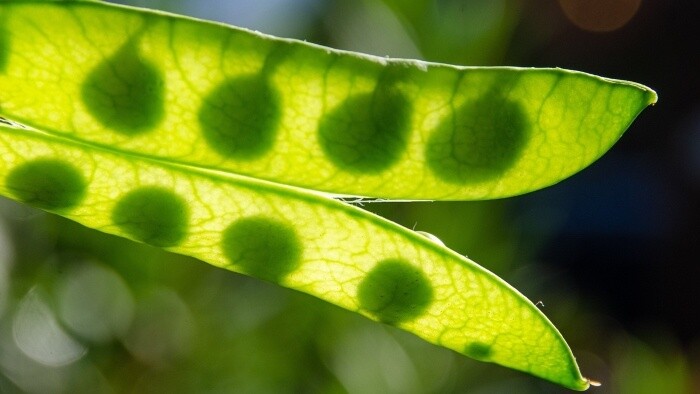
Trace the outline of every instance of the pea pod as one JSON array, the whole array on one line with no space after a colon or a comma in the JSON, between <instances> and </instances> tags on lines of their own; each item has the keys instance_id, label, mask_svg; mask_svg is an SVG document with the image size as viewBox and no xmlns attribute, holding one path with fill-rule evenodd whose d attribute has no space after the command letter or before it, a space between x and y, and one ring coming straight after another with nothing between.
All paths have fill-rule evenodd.
<instances>
[{"instance_id":1,"label":"pea pod","mask_svg":"<svg viewBox=\"0 0 700 394\"><path fill-rule=\"evenodd\" d=\"M351 205L303 191L246 177L227 176L75 142L30 130L0 126L0 194L64 216L89 227L195 257L215 265L314 295L329 302L387 324L398 326L431 342L480 360L493 362L530 373L575 389L585 389L589 384L580 374L568 346L553 325L532 303L510 286L478 265L421 235Z\"/></svg>"},{"instance_id":2,"label":"pea pod","mask_svg":"<svg viewBox=\"0 0 700 394\"><path fill-rule=\"evenodd\" d=\"M657 99L653 91L643 86L560 69L472 68L405 60L386 59L328 49L298 41L281 39L246 30L159 13L90 2L51 2L13 1L0 6L5 43L0 42L0 71L0 101L4 115L46 131L128 152L335 194L389 198L466 200L498 198L520 194L551 185L584 168L610 148L642 109ZM177 136L177 143L161 143Z\"/></svg>"},{"instance_id":3,"label":"pea pod","mask_svg":"<svg viewBox=\"0 0 700 394\"><path fill-rule=\"evenodd\" d=\"M486 199L520 194L550 185L580 170L605 152L644 107L656 100L655 93L642 85L557 69L475 68L371 57L163 13L95 2L10 1L0 5L0 115L14 120L0 126L0 193L100 230L201 259L212 264L302 291L387 324L394 325L467 356L517 369L579 391L588 388L564 339L538 308L505 282L468 259L423 236L350 205L329 198L325 193L407 199Z\"/></svg>"}]
</instances>

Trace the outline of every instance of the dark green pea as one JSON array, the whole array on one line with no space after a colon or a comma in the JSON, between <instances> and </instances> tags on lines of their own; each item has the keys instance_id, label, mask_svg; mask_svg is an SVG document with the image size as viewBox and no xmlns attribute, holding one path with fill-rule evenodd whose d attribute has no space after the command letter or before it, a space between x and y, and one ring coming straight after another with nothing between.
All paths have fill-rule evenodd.
<instances>
[{"instance_id":1,"label":"dark green pea","mask_svg":"<svg viewBox=\"0 0 700 394\"><path fill-rule=\"evenodd\" d=\"M133 190L122 197L117 203L112 213L112 221L131 237L135 239L154 246L165 247L175 246L182 242L187 233L189 216L186 203L180 196L165 188L156 186L147 186Z\"/></svg>"},{"instance_id":2,"label":"dark green pea","mask_svg":"<svg viewBox=\"0 0 700 394\"><path fill-rule=\"evenodd\" d=\"M397 259L391 259L380 262L367 274L358 287L357 295L361 308L373 315L380 321L390 324L397 324L414 318L422 314L432 301L433 295L433 288L421 270L405 261Z\"/></svg>"},{"instance_id":3,"label":"dark green pea","mask_svg":"<svg viewBox=\"0 0 700 394\"><path fill-rule=\"evenodd\" d=\"M135 42L129 41L113 55L100 63L88 76L82 86L82 99L89 113L106 128L110 129L125 135L131 136L154 130L164 116L164 87L165 83L162 75L153 64L141 56Z\"/></svg>"},{"instance_id":4,"label":"dark green pea","mask_svg":"<svg viewBox=\"0 0 700 394\"><path fill-rule=\"evenodd\" d=\"M302 247L294 229L286 223L270 218L258 216L239 219L231 224L223 233L222 245L223 253L232 264L238 267L245 273L255 277L274 282L280 281L288 274L298 267L301 259Z\"/></svg>"},{"instance_id":5,"label":"dark green pea","mask_svg":"<svg viewBox=\"0 0 700 394\"><path fill-rule=\"evenodd\" d=\"M42 209L53 210L66 210L74 207L83 199L86 189L86 183L81 171L71 164L63 160L47 158L30 161L13 168L6 178L6 188L19 200Z\"/></svg>"}]
</instances>

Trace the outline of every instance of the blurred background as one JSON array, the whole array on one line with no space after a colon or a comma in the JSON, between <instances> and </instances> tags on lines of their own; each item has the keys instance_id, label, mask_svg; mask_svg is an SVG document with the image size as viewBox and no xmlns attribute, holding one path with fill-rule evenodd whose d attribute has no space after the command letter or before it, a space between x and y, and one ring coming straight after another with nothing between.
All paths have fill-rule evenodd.
<instances>
[{"instance_id":1,"label":"blurred background","mask_svg":"<svg viewBox=\"0 0 700 394\"><path fill-rule=\"evenodd\" d=\"M501 276L541 306L569 342L585 375L604 384L593 393L700 393L700 257L700 49L693 37L700 19L700 6L694 1L610 0L255 0L146 0L121 2L225 22L273 34L366 53L461 64L564 67L643 83L657 90L660 103L644 111L615 147L593 166L557 185L525 196L486 202L434 202L365 204L367 208L405 226L435 234L449 246ZM467 358L307 296L156 249L86 229L70 221L0 199L0 393L44 393L558 393L566 390L520 373Z\"/></svg>"}]
</instances>

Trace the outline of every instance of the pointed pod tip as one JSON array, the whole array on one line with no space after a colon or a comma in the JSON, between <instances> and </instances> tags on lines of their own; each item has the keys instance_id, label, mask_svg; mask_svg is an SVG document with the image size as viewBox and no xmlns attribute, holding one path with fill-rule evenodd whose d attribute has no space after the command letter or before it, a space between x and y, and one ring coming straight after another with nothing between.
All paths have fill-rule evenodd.
<instances>
[{"instance_id":1,"label":"pointed pod tip","mask_svg":"<svg viewBox=\"0 0 700 394\"><path fill-rule=\"evenodd\" d=\"M588 390L591 386L598 387L602 385L601 382L578 375L574 381L570 381L564 385L562 382L558 382L565 387L571 390L583 392Z\"/></svg>"},{"instance_id":2,"label":"pointed pod tip","mask_svg":"<svg viewBox=\"0 0 700 394\"><path fill-rule=\"evenodd\" d=\"M658 98L657 92L647 86L643 84L626 80L613 79L607 78L600 78L604 81L615 84L620 85L626 86L634 89L640 92L644 98L645 106L653 105L657 102Z\"/></svg>"},{"instance_id":3,"label":"pointed pod tip","mask_svg":"<svg viewBox=\"0 0 700 394\"><path fill-rule=\"evenodd\" d=\"M595 387L599 387L602 386L602 383L598 381L592 379L586 378L584 378L585 383L585 387L584 390L586 390L591 386Z\"/></svg>"},{"instance_id":4,"label":"pointed pod tip","mask_svg":"<svg viewBox=\"0 0 700 394\"><path fill-rule=\"evenodd\" d=\"M656 92L652 89L645 86L644 87L646 97L646 101L647 105L655 105L658 99L658 96Z\"/></svg>"},{"instance_id":5,"label":"pointed pod tip","mask_svg":"<svg viewBox=\"0 0 700 394\"><path fill-rule=\"evenodd\" d=\"M637 90L641 91L642 96L644 99L644 106L654 105L657 102L658 98L657 92L647 86L639 83L626 81L621 81L625 84L632 87L637 89Z\"/></svg>"}]
</instances>

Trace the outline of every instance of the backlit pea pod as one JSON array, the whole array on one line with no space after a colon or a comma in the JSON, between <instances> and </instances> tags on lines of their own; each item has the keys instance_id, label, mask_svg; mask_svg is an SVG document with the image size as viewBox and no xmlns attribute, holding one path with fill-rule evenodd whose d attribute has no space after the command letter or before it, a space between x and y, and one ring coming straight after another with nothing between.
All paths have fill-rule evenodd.
<instances>
[{"instance_id":1,"label":"backlit pea pod","mask_svg":"<svg viewBox=\"0 0 700 394\"><path fill-rule=\"evenodd\" d=\"M558 69L471 68L374 57L336 50L173 15L101 3L24 1L0 2L0 115L42 130L0 127L0 194L73 219L88 226L195 257L217 265L303 291L388 324L399 326L435 343L481 360L498 363L580 390L588 388L566 343L544 315L519 293L484 269L433 241L363 211L288 185L338 194L410 199L478 199L504 197L541 188L573 174L604 153L644 107L656 101L656 93L641 85Z\"/></svg>"},{"instance_id":2,"label":"backlit pea pod","mask_svg":"<svg viewBox=\"0 0 700 394\"><path fill-rule=\"evenodd\" d=\"M61 215L93 228L201 259L214 265L277 283L315 296L339 306L411 332L428 341L477 359L495 363L526 372L576 390L586 389L590 382L582 377L568 346L558 331L537 307L505 282L468 259L421 235L358 208L302 190L245 177L225 176L209 171L132 155L31 130L0 125L0 194Z\"/></svg>"},{"instance_id":3,"label":"backlit pea pod","mask_svg":"<svg viewBox=\"0 0 700 394\"><path fill-rule=\"evenodd\" d=\"M242 29L161 13L95 2L10 1L0 5L0 114L43 130L122 151L336 194L408 199L485 199L516 195L551 185L586 167L611 147L642 109L657 99L655 93L642 85L559 69L475 68L373 57L274 37Z\"/></svg>"}]
</instances>

